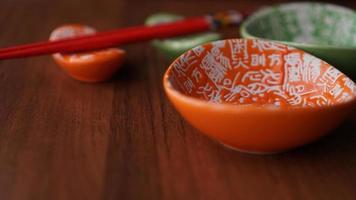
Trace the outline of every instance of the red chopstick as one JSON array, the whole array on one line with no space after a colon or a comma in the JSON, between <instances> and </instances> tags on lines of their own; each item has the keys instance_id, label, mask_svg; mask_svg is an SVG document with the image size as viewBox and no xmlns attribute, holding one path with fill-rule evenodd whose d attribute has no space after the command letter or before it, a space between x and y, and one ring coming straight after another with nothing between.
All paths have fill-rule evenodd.
<instances>
[{"instance_id":1,"label":"red chopstick","mask_svg":"<svg viewBox=\"0 0 356 200\"><path fill-rule=\"evenodd\" d=\"M0 49L0 59L7 59L49 54L60 52L65 53L96 50L97 49L113 47L136 42L140 42L155 39L160 39L207 31L208 30L215 29L221 26L232 25L236 25L242 21L242 17L240 13L228 11L230 12L218 13L214 15L188 18L179 21L152 26L138 26L104 32L100 32L93 35L83 36L55 41L48 41L11 47Z\"/></svg>"}]
</instances>

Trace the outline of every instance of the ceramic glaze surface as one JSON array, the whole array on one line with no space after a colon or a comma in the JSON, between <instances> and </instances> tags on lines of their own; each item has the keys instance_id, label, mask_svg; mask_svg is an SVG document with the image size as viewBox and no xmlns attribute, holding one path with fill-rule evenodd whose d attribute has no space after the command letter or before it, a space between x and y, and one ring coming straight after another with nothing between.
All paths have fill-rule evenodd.
<instances>
[{"instance_id":1,"label":"ceramic glaze surface","mask_svg":"<svg viewBox=\"0 0 356 200\"><path fill-rule=\"evenodd\" d=\"M335 5L318 3L309 3L290 3L261 9L248 19L245 24L247 32L253 36L258 37L275 40L293 42L313 44L327 45L347 47L356 47L356 13L352 10Z\"/></svg>"},{"instance_id":2,"label":"ceramic glaze surface","mask_svg":"<svg viewBox=\"0 0 356 200\"><path fill-rule=\"evenodd\" d=\"M52 55L55 62L74 79L86 82L98 82L102 81L107 80L120 68L124 60L126 53L124 50L117 48L110 48L106 49L101 49L93 51L88 52L64 53L56 53ZM71 24L67 25L64 25L55 29L50 36L50 40L52 41L86 35L91 35L96 33L95 29L84 25L76 24Z\"/></svg>"},{"instance_id":3,"label":"ceramic glaze surface","mask_svg":"<svg viewBox=\"0 0 356 200\"><path fill-rule=\"evenodd\" d=\"M152 41L153 46L163 53L170 61L175 59L185 52L194 47L200 45L204 43L221 39L221 35L217 33L211 32L207 32L205 33L201 33L167 39L157 39ZM152 26L163 23L171 22L184 19L183 17L178 15L167 13L159 13L149 16L146 20L145 25Z\"/></svg>"},{"instance_id":4,"label":"ceramic glaze surface","mask_svg":"<svg viewBox=\"0 0 356 200\"><path fill-rule=\"evenodd\" d=\"M88 62L92 62L101 57L109 57L114 55L119 54L123 51L122 50L115 48L107 48L109 49L98 50L89 52L66 54L57 53L53 54L54 57L58 59L62 59L72 63ZM59 39L70 38L87 35L92 35L96 33L95 29L91 27L83 25L72 25L69 27L62 27L58 28L51 33L50 37L50 41L54 41Z\"/></svg>"},{"instance_id":5,"label":"ceramic glaze surface","mask_svg":"<svg viewBox=\"0 0 356 200\"><path fill-rule=\"evenodd\" d=\"M287 106L308 107L318 107L328 105L332 105L351 100L355 95L356 90L355 83L336 69L325 62L303 51L275 42L260 40L254 40L233 39L214 42L205 45L199 46L187 52L180 57L172 64L171 69L168 74L169 81L174 89L186 95L215 103L246 104L253 104L263 106L272 106L283 107Z\"/></svg>"}]
</instances>

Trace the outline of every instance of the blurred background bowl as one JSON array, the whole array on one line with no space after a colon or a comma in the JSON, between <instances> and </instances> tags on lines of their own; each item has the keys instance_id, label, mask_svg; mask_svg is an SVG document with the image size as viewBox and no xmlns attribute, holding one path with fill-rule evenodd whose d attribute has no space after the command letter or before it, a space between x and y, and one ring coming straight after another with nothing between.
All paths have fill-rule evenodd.
<instances>
[{"instance_id":1,"label":"blurred background bowl","mask_svg":"<svg viewBox=\"0 0 356 200\"><path fill-rule=\"evenodd\" d=\"M354 76L356 72L356 59L354 58L356 54L356 13L351 9L331 4L325 3L300 2L298 3L288 3L265 7L259 10L244 21L240 28L241 36L245 38L262 38L281 42L304 50L324 60L346 73Z\"/></svg>"}]
</instances>

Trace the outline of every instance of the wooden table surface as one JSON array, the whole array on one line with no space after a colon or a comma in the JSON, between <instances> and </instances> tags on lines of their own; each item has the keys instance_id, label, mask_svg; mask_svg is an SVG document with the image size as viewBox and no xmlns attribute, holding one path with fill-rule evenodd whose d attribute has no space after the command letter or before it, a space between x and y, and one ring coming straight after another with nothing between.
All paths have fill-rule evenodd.
<instances>
[{"instance_id":1,"label":"wooden table surface","mask_svg":"<svg viewBox=\"0 0 356 200\"><path fill-rule=\"evenodd\" d=\"M267 156L257 156L244 154L227 149L205 137L183 120L168 101L162 89L161 78L169 63L147 43L125 46L129 57L123 69L109 82L97 84L86 84L72 80L55 65L49 56L4 61L0 61L0 200L22 199L50 200L93 199L229 199L338 200L356 200L356 115L354 114L330 135L315 143L286 153ZM251 10L271 2L264 1L212 0L183 0L177 1L155 0L146 1L130 0L93 0L81 1L63 0L59 1L37 0L0 0L0 46L5 46L46 39L53 28L66 23L81 23L91 25L101 30L132 25L141 24L147 15L161 11L168 11L186 15L195 15L232 8ZM356 8L356 1L344 1L343 5ZM237 36L236 30L229 30L227 36Z\"/></svg>"}]
</instances>

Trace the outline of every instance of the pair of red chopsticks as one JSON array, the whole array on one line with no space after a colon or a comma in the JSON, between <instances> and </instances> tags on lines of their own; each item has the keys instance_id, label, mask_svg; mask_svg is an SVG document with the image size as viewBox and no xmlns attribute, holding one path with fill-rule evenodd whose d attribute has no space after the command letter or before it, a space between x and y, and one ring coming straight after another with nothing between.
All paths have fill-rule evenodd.
<instances>
[{"instance_id":1,"label":"pair of red chopsticks","mask_svg":"<svg viewBox=\"0 0 356 200\"><path fill-rule=\"evenodd\" d=\"M247 16L235 11L229 11L225 12L221 12L211 15L187 18L179 21L152 26L137 26L104 32L100 32L93 35L83 36L55 41L48 41L11 47L0 49L0 60L5 59L17 58L55 53L59 52L64 53L87 51L104 48L114 47L126 44L154 39L160 39L207 31L230 25L237 25Z\"/></svg>"}]
</instances>

